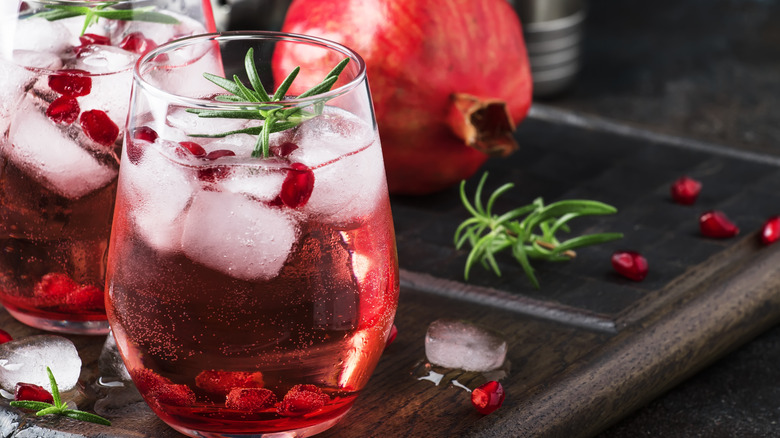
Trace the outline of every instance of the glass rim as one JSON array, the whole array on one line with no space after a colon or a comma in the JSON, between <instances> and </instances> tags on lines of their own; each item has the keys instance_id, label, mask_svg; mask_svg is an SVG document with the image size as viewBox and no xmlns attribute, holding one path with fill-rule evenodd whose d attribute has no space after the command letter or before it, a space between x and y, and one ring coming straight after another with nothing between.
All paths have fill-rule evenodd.
<instances>
[{"instance_id":1,"label":"glass rim","mask_svg":"<svg viewBox=\"0 0 780 438\"><path fill-rule=\"evenodd\" d=\"M309 35L274 31L227 31L221 32L193 35L164 43L148 52L139 58L133 68L133 85L137 86L150 93L171 103L187 106L214 109L232 109L268 105L272 104L276 106L291 107L309 106L324 100L329 100L347 93L360 85L366 78L366 64L362 57L355 51L337 42L323 38ZM142 76L141 67L161 54L203 41L224 41L247 40L253 39L298 42L317 46L342 53L357 63L358 69L357 74L347 83L323 93L300 99L296 97L280 101L256 102L224 102L209 98L198 98L185 96L167 91L149 82Z\"/></svg>"}]
</instances>

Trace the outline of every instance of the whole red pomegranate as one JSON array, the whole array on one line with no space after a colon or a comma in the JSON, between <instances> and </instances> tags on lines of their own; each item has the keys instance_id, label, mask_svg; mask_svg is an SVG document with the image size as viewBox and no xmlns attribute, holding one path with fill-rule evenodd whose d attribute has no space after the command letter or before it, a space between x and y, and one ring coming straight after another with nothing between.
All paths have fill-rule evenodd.
<instances>
[{"instance_id":1,"label":"whole red pomegranate","mask_svg":"<svg viewBox=\"0 0 780 438\"><path fill-rule=\"evenodd\" d=\"M506 156L517 148L511 132L526 115L530 106L532 82L520 22L507 0L293 0L286 16L282 31L317 36L339 42L357 51L365 59L381 138L390 192L401 194L424 194L442 190L474 174L491 155ZM299 59L297 64L305 71L306 59Z\"/></svg>"}]
</instances>

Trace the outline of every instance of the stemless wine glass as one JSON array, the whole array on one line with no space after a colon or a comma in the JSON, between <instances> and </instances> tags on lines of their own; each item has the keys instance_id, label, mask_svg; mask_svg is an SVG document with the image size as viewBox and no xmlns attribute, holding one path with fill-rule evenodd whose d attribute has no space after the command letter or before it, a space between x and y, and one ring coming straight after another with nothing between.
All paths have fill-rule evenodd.
<instances>
[{"instance_id":1,"label":"stemless wine glass","mask_svg":"<svg viewBox=\"0 0 780 438\"><path fill-rule=\"evenodd\" d=\"M171 39L215 30L209 0L79 1L57 0L22 1L3 0L0 9L0 137L0 276L0 301L15 318L37 328L68 333L103 334L108 332L104 303L104 272L123 131L129 104L133 65L141 54Z\"/></svg>"},{"instance_id":2,"label":"stemless wine glass","mask_svg":"<svg viewBox=\"0 0 780 438\"><path fill-rule=\"evenodd\" d=\"M318 38L270 32L233 32L190 37L159 47L142 58L135 69L133 94L118 185L107 272L107 312L122 357L138 389L156 414L179 432L198 437L277 436L309 436L331 427L349 410L379 360L394 319L398 295L398 269L393 228L381 150L363 60L349 48Z\"/></svg>"}]
</instances>

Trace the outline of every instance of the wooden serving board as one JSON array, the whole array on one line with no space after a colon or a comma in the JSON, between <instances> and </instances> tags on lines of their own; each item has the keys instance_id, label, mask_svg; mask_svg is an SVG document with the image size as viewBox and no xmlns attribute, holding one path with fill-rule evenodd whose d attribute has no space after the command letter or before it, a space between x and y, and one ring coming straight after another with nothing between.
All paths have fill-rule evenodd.
<instances>
[{"instance_id":1,"label":"wooden serving board","mask_svg":"<svg viewBox=\"0 0 780 438\"><path fill-rule=\"evenodd\" d=\"M426 197L394 197L393 202L402 284L397 318L398 337L386 351L372 379L350 414L321 437L446 437L593 436L780 320L780 245L762 247L755 234L765 219L779 212L780 159L748 153L733 153L715 146L636 131L610 130L597 123L574 121L538 106L516 133L522 149L508 159L489 161L486 193L508 181L516 185L495 207L500 212L528 203L540 196L548 202L575 198L596 199L618 207L617 215L575 219L571 235L615 230L626 234L623 240L579 250L577 258L567 263L535 263L541 289L534 289L511 257L500 257L501 278L476 266L468 283L462 279L466 252L453 249L452 237L457 225L468 216L460 204L457 188ZM440 318L464 319L503 333L509 345L503 376L426 368L423 340L428 323ZM0 435L18 437L180 437L156 418L144 404L135 404L114 418L111 428L59 418L34 418L0 402ZM486 417L472 409L468 389L499 376L508 396L502 408ZM611 271L610 256L617 249L633 249L647 256L651 272L643 282L627 281ZM711 209L721 209L742 228L739 237L717 241L699 236L698 214ZM694 207L671 203L669 185L684 173L703 182L703 192ZM85 362L82 380L87 388L96 374L96 362L103 339L98 337L73 337ZM15 337L36 333L2 312L0 324ZM467 185L470 196L480 175L474 176Z\"/></svg>"}]
</instances>

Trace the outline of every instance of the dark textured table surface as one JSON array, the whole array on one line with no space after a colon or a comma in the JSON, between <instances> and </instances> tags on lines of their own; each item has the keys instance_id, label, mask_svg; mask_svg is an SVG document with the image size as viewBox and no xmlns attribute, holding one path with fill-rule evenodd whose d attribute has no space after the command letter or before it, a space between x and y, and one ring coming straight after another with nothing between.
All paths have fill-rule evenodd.
<instances>
[{"instance_id":1,"label":"dark textured table surface","mask_svg":"<svg viewBox=\"0 0 780 438\"><path fill-rule=\"evenodd\" d=\"M572 112L577 116L601 123L605 129L636 130L637 134L668 136L693 145L710 144L749 153L758 151L780 156L780 112L776 111L780 93L780 0L697 0L642 2L592 0L589 4L583 48L583 69L569 92L543 102L547 106ZM780 327L775 327L712 365L603 433L599 438L661 437L767 437L780 435Z\"/></svg>"}]
</instances>

